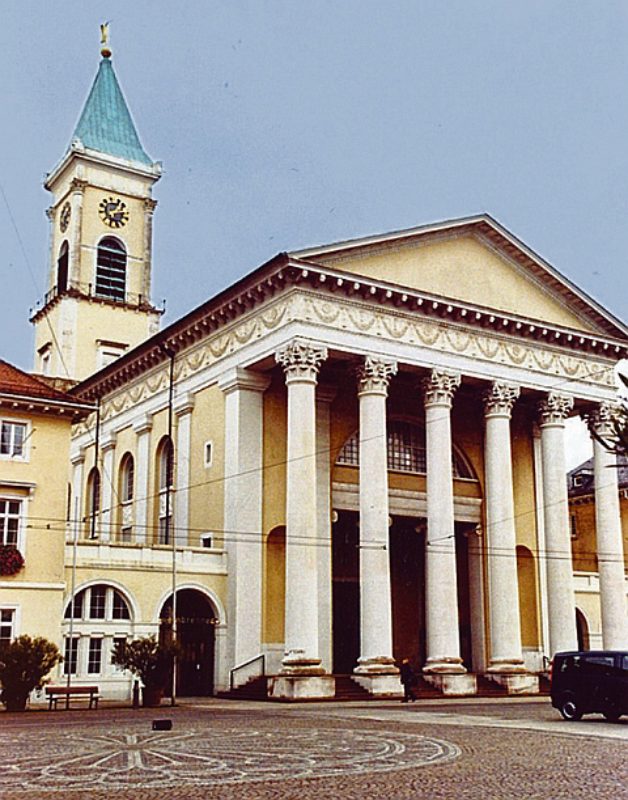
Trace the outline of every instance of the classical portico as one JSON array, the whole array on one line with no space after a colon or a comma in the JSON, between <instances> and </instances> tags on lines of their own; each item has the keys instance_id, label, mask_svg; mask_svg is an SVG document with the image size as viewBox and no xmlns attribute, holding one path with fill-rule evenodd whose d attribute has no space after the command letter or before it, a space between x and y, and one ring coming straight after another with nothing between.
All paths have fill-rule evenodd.
<instances>
[{"instance_id":1,"label":"classical portico","mask_svg":"<svg viewBox=\"0 0 628 800\"><path fill-rule=\"evenodd\" d=\"M338 673L378 696L400 693L398 662L408 656L425 681L447 694L474 694L482 677L512 693L535 692L544 663L558 650L576 646L576 596L565 478L565 422L570 415L588 414L595 432L604 431L605 410L614 397L613 364L625 351L628 333L487 217L456 224L280 256L163 333L164 344L175 354L174 433L178 468L176 492L175 526L205 532L227 566L203 578L219 596L224 580L225 644L215 670L217 688L237 687L264 670L270 696L279 699L332 697ZM123 445L134 453L138 487L134 510L139 536L150 543L152 469L163 437L167 364L160 345L84 383L84 399L102 398L101 462L115 471ZM600 604L605 643L622 641L623 551L616 489L606 479L608 456L596 448ZM443 285L446 264L464 264L473 279ZM200 466L197 457L209 438L215 460ZM77 432L77 451L91 447L88 431ZM500 275L499 291L485 281L488 275ZM76 467L76 480L84 483L88 470Z\"/></svg>"}]
</instances>

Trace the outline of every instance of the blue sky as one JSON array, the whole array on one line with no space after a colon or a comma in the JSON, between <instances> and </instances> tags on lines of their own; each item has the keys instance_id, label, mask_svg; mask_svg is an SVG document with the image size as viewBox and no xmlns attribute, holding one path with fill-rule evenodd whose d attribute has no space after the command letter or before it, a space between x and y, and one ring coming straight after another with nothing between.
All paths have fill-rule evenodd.
<instances>
[{"instance_id":1,"label":"blue sky","mask_svg":"<svg viewBox=\"0 0 628 800\"><path fill-rule=\"evenodd\" d=\"M44 212L49 200L41 181L64 152L99 63L99 22L110 18L113 62L148 154L164 162L164 176L155 189L154 301L167 300L166 324L280 251L487 211L620 318L628 312L628 4L620 2L493 2L489 0L389 2L356 1L266 2L62 2L3 3L0 42L3 107L0 214L2 239L1 356L25 368L32 367L32 336L27 313L46 290L48 225Z\"/></svg>"}]
</instances>

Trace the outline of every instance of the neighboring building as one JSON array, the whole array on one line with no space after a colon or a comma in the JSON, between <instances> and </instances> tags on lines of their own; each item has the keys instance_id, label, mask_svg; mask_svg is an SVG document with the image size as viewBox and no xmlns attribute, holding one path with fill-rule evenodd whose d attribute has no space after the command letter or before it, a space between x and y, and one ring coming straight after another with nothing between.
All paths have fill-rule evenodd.
<instances>
[{"instance_id":1,"label":"neighboring building","mask_svg":"<svg viewBox=\"0 0 628 800\"><path fill-rule=\"evenodd\" d=\"M597 523L606 534L609 528L608 522L599 519L599 503L596 510L596 484L594 459L590 458L569 472L568 479L570 522L576 595L576 608L578 643L580 649L599 649L605 646L600 599L600 563L603 568L613 567L613 561L620 556L612 551L608 552L604 540L598 542ZM607 466L600 468L598 480L602 492L607 484L614 488L616 481L619 491L617 500L620 510L624 554L628 553L628 456L619 456L616 461L610 456Z\"/></svg>"},{"instance_id":2,"label":"neighboring building","mask_svg":"<svg viewBox=\"0 0 628 800\"><path fill-rule=\"evenodd\" d=\"M615 394L614 363L628 353L628 329L487 215L279 255L160 332L148 337L158 317L150 302L150 187L159 174L141 148L121 94L110 117L89 112L118 85L106 54L71 149L46 182L56 198L50 286L62 286L35 316L37 366L46 350L50 373L80 379L72 397L98 409L72 429L70 509L80 509L77 551L67 531L64 608L55 625L78 643L66 643L67 664L79 682L97 680L106 696L128 696L131 682L107 663L115 638L170 631L174 588L179 642L178 694L200 695L238 685L265 668L270 695L285 698L334 694L334 673L349 674L375 695L400 690L394 661L409 656L444 693L471 694L478 675L485 674L512 692L534 692L549 655L577 644L576 609L564 453L564 422L572 414L587 414L598 431L604 429ZM627 646L623 548L612 474L595 495L604 518L601 555L613 555L600 575L601 628L608 646ZM135 258L100 262L100 248L114 234L117 249ZM67 275L99 291L72 290L60 255L69 229ZM118 358L94 371L115 330ZM70 624L72 576L77 594L74 623ZM596 470L605 470L606 457L596 449ZM67 201L71 176L83 181ZM142 303L128 303L130 287L142 295ZM118 131L133 145L120 151Z\"/></svg>"},{"instance_id":3,"label":"neighboring building","mask_svg":"<svg viewBox=\"0 0 628 800\"><path fill-rule=\"evenodd\" d=\"M69 491L67 466L70 450L71 426L91 410L90 406L5 362L0 360L0 544L17 548L24 561L23 567L14 574L0 574L0 643L23 633L46 636L62 647L60 623L63 613L63 604L67 591L64 555L65 541L70 531Z\"/></svg>"}]
</instances>

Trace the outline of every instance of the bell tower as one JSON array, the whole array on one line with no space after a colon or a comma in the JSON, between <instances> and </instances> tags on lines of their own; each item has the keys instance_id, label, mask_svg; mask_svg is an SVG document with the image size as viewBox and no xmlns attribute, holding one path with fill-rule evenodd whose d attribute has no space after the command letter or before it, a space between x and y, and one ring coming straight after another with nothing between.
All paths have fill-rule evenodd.
<instances>
[{"instance_id":1,"label":"bell tower","mask_svg":"<svg viewBox=\"0 0 628 800\"><path fill-rule=\"evenodd\" d=\"M158 331L161 312L150 301L151 283L152 220L156 202L152 197L152 187L161 175L161 163L152 161L143 148L112 65L107 26L102 26L100 65L66 153L45 179L44 187L52 193L52 203L47 213L50 221L50 255L48 289L43 301L31 317L35 330L35 371L57 377L82 380Z\"/></svg>"}]
</instances>

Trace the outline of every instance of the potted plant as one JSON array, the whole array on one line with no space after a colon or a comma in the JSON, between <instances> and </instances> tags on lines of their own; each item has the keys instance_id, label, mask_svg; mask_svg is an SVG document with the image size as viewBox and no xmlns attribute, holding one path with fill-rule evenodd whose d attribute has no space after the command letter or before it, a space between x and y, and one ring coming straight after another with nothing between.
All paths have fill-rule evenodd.
<instances>
[{"instance_id":1,"label":"potted plant","mask_svg":"<svg viewBox=\"0 0 628 800\"><path fill-rule=\"evenodd\" d=\"M24 711L29 694L32 690L42 688L50 671L63 660L56 645L42 637L31 638L27 635L22 635L0 648L0 683L2 687L1 699L8 711Z\"/></svg>"},{"instance_id":2,"label":"potted plant","mask_svg":"<svg viewBox=\"0 0 628 800\"><path fill-rule=\"evenodd\" d=\"M11 576L17 574L24 566L24 558L15 545L0 545L0 575L5 576Z\"/></svg>"},{"instance_id":3,"label":"potted plant","mask_svg":"<svg viewBox=\"0 0 628 800\"><path fill-rule=\"evenodd\" d=\"M172 644L159 644L154 635L137 639L130 642L123 641L117 642L112 654L112 663L128 670L142 681L143 686L142 699L142 705L149 707L155 707L160 705L163 694L172 675L172 664L177 648Z\"/></svg>"}]
</instances>

